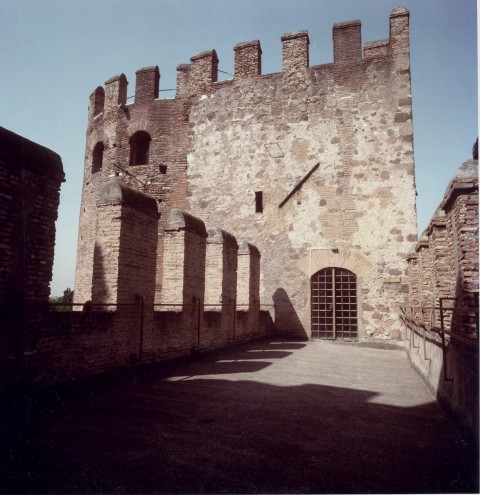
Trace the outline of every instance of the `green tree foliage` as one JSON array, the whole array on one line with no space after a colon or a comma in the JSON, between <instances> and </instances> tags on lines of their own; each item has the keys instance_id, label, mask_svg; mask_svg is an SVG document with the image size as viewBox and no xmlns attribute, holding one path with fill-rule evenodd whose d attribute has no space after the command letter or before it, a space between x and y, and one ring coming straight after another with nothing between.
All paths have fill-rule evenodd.
<instances>
[{"instance_id":1,"label":"green tree foliage","mask_svg":"<svg viewBox=\"0 0 480 495\"><path fill-rule=\"evenodd\" d=\"M74 291L68 288L64 291L63 296L55 297L51 297L49 302L52 304L52 310L57 311L63 312L72 310L72 305L73 301Z\"/></svg>"}]
</instances>

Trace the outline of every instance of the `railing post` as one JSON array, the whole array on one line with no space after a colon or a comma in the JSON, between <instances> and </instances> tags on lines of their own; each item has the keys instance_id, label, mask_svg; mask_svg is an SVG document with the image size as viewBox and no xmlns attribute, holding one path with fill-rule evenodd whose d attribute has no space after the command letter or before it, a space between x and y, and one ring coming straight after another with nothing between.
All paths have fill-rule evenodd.
<instances>
[{"instance_id":1,"label":"railing post","mask_svg":"<svg viewBox=\"0 0 480 495\"><path fill-rule=\"evenodd\" d=\"M197 318L197 346L200 347L200 337L201 317L201 299L198 299L197 302L198 307Z\"/></svg>"},{"instance_id":2,"label":"railing post","mask_svg":"<svg viewBox=\"0 0 480 495\"><path fill-rule=\"evenodd\" d=\"M137 300L140 301L140 336L139 349L138 360L140 361L142 360L143 346L144 320L144 296L142 295L137 295Z\"/></svg>"},{"instance_id":3,"label":"railing post","mask_svg":"<svg viewBox=\"0 0 480 495\"><path fill-rule=\"evenodd\" d=\"M411 328L413 320L413 307L409 307L408 310L408 322L406 335L406 339L409 343L409 348L410 346L410 336Z\"/></svg>"},{"instance_id":4,"label":"railing post","mask_svg":"<svg viewBox=\"0 0 480 495\"><path fill-rule=\"evenodd\" d=\"M237 339L236 338L236 300L233 300L233 340Z\"/></svg>"},{"instance_id":5,"label":"railing post","mask_svg":"<svg viewBox=\"0 0 480 495\"><path fill-rule=\"evenodd\" d=\"M445 381L453 381L453 379L448 378L447 359L447 352L445 343L444 322L444 317L443 298L439 298L440 321L440 329L442 345L443 364L444 378Z\"/></svg>"},{"instance_id":6,"label":"railing post","mask_svg":"<svg viewBox=\"0 0 480 495\"><path fill-rule=\"evenodd\" d=\"M425 328L423 328L423 346L424 356L424 360L430 361L431 359L427 357L427 353L426 346L427 348L426 341L426 335Z\"/></svg>"}]
</instances>

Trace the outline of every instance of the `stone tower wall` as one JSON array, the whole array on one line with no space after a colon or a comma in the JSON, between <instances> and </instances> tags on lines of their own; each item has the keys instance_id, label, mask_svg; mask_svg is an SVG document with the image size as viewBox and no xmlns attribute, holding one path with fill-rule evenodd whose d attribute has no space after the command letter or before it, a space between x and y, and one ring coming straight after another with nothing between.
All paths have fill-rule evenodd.
<instances>
[{"instance_id":1,"label":"stone tower wall","mask_svg":"<svg viewBox=\"0 0 480 495\"><path fill-rule=\"evenodd\" d=\"M406 276L406 257L416 240L416 217L408 27L410 14L404 9L395 9L390 16L390 39L367 44L362 56L359 20L333 26L334 63L308 68L308 36L306 31L283 36L283 73L238 78L213 85L216 91L193 101L190 114L190 148L188 158L188 207L210 223L239 232L244 239L257 245L262 253L261 303L272 303L273 294L278 293L276 326L280 330L310 337L310 276L325 266L350 267L358 279L360 339L372 337L400 339L402 329L399 319L393 315L408 291ZM257 211L256 193L262 193L261 211Z\"/></svg>"}]
</instances>

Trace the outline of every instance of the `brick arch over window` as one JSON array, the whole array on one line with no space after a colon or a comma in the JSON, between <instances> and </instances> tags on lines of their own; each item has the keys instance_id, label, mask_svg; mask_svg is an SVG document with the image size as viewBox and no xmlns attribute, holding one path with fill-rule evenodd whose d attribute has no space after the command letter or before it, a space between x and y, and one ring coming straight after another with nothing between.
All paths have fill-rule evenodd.
<instances>
[{"instance_id":1,"label":"brick arch over window","mask_svg":"<svg viewBox=\"0 0 480 495\"><path fill-rule=\"evenodd\" d=\"M147 165L149 162L149 156L151 137L147 132L143 131L138 131L132 135L129 141L130 147L130 165Z\"/></svg>"},{"instance_id":2,"label":"brick arch over window","mask_svg":"<svg viewBox=\"0 0 480 495\"><path fill-rule=\"evenodd\" d=\"M98 172L102 169L103 163L104 147L104 143L100 141L98 142L97 142L93 150L92 155L92 173L94 173Z\"/></svg>"},{"instance_id":3,"label":"brick arch over window","mask_svg":"<svg viewBox=\"0 0 480 495\"><path fill-rule=\"evenodd\" d=\"M311 253L302 259L298 264L299 268L310 277L317 272L325 268L333 266L346 269L358 276L369 276L375 269L374 264L365 256L355 251L342 249L335 251L328 249L312 249Z\"/></svg>"},{"instance_id":4,"label":"brick arch over window","mask_svg":"<svg viewBox=\"0 0 480 495\"><path fill-rule=\"evenodd\" d=\"M147 120L138 120L134 121L129 121L126 132L129 137L140 131L143 131L147 133L151 136L153 140L157 140L161 138L164 133L164 129L161 124Z\"/></svg>"}]
</instances>

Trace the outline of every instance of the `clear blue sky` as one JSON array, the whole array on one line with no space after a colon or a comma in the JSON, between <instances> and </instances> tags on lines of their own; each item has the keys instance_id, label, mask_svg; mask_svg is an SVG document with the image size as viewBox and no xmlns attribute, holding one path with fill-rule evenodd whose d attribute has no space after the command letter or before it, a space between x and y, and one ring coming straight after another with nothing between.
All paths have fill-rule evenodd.
<instances>
[{"instance_id":1,"label":"clear blue sky","mask_svg":"<svg viewBox=\"0 0 480 495\"><path fill-rule=\"evenodd\" d=\"M471 148L477 136L477 17L475 0L333 0L0 0L2 60L0 64L0 125L52 149L61 155L67 180L62 186L57 235L52 295L61 295L64 289L73 285L89 94L110 77L123 72L130 82L128 95L133 95L136 68L158 64L161 72L161 89L174 88L177 64L188 63L191 56L204 50L216 49L220 60L219 69L233 74L233 46L239 42L259 39L263 50L262 73L281 71L281 37L283 33L307 29L310 37L310 65L332 62L332 24L353 19L362 20L362 43L389 37L389 13L400 4L410 10L411 53L418 219L419 233L426 227L450 179L462 161L471 156ZM175 93L161 93L162 97L173 97Z\"/></svg>"}]
</instances>

